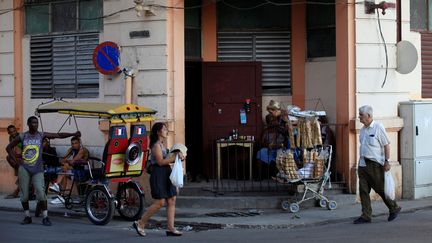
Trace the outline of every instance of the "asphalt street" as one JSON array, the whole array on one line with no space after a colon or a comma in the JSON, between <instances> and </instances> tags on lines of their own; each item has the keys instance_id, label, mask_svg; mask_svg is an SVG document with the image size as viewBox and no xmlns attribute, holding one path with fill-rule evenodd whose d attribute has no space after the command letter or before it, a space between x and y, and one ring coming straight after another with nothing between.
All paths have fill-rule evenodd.
<instances>
[{"instance_id":1,"label":"asphalt street","mask_svg":"<svg viewBox=\"0 0 432 243\"><path fill-rule=\"evenodd\" d=\"M50 216L54 226L49 227L41 225L41 218L32 217L33 223L29 225L20 225L23 214L19 212L0 211L0 242L102 242L106 243L113 242L181 242L246 242L250 243L259 242L346 242L354 243L361 242L432 242L432 210L419 210L414 212L403 213L393 222L387 222L386 216L381 216L374 218L372 223L363 225L354 225L349 221L325 225L298 227L287 229L228 229L201 231L186 231L182 237L165 237L165 229L147 230L147 236L143 238L139 237L131 227L131 223L119 219L115 219L105 226L97 226L92 224L84 217L76 218L57 216Z\"/></svg>"}]
</instances>

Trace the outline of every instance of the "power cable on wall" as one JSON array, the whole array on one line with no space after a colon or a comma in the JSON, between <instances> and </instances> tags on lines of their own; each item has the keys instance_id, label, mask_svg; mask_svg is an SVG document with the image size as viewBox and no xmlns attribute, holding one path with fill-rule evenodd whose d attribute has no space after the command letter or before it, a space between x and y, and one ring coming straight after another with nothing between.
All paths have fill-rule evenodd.
<instances>
[{"instance_id":1,"label":"power cable on wall","mask_svg":"<svg viewBox=\"0 0 432 243\"><path fill-rule=\"evenodd\" d=\"M123 12L126 12L135 9L135 5L134 7L131 7L113 12L109 14L97 17L89 18L76 17L64 16L66 15L60 16L56 16L65 19L87 20L95 20L108 18ZM207 4L198 5L187 7L166 6L155 4L149 4L145 6L149 6L167 9L181 9L186 10L191 9L195 9L207 6L213 3L217 3L221 0L213 0L206 3ZM29 5L24 5L13 9L7 9L3 11L5 12L0 12L0 15L5 14L12 11L19 10L23 9L25 6L29 6L30 7L33 5L42 5L40 4L27 4ZM40 14L52 16L53 14L49 12L36 10L35 12L36 12Z\"/></svg>"},{"instance_id":2,"label":"power cable on wall","mask_svg":"<svg viewBox=\"0 0 432 243\"><path fill-rule=\"evenodd\" d=\"M339 4L343 5L360 4L364 3L364 1L351 3L341 2L336 1L331 3L327 2L311 1L291 2L287 3L280 3L269 0L264 0L264 2L258 4L253 6L247 7L240 7L228 2L224 0L209 0L207 3L193 6L186 7L168 6L157 4L144 4L147 6L168 9L175 9L184 10L201 8L209 5L213 3L221 3L227 6L237 10L245 11L255 9L266 5L283 6L288 6L304 4L311 5L334 5ZM92 18L73 18L79 20L94 20L107 18L120 13L129 11L135 8L131 7L125 9L119 10L109 14L98 17ZM12 9L7 9L0 13L1 15L17 10L21 10L25 5ZM40 12L43 14L52 15L51 13L43 12L45 13ZM64 18L72 18L70 17L64 16Z\"/></svg>"},{"instance_id":3,"label":"power cable on wall","mask_svg":"<svg viewBox=\"0 0 432 243\"><path fill-rule=\"evenodd\" d=\"M385 76L383 82L381 86L381 88L383 88L386 82L388 71L388 57L387 46L382 31L380 19L379 13L379 9L377 9L377 15L378 23L380 34L382 40L384 45L385 55L386 65L385 72Z\"/></svg>"},{"instance_id":4,"label":"power cable on wall","mask_svg":"<svg viewBox=\"0 0 432 243\"><path fill-rule=\"evenodd\" d=\"M64 15L60 16L56 16L64 19L68 19L85 20L94 20L108 18L120 13L129 11L135 9L135 7L131 7L125 9L119 10L109 14L97 17L91 18L83 18L66 16ZM25 7L26 6L23 6L13 9L6 10L5 12L1 12L0 15L5 14L12 11L19 10ZM47 15L52 16L53 14L49 12L44 11L40 11L36 10L35 12L39 14ZM29 6L31 9L31 5L26 5Z\"/></svg>"},{"instance_id":5,"label":"power cable on wall","mask_svg":"<svg viewBox=\"0 0 432 243\"><path fill-rule=\"evenodd\" d=\"M0 10L1 11L0 14L1 15L14 11L19 10L25 7L23 6L25 5L21 5L21 6L14 8L10 9L6 9Z\"/></svg>"},{"instance_id":6,"label":"power cable on wall","mask_svg":"<svg viewBox=\"0 0 432 243\"><path fill-rule=\"evenodd\" d=\"M331 2L308 1L288 2L286 3L270 1L271 0L266 0L263 2L253 6L247 7L240 7L228 2L225 0L220 0L221 3L227 6L237 10L244 11L255 9L261 7L265 5L284 6L303 5L301 4L310 5L334 5L339 4L343 5L360 4L364 3L364 1L359 2L349 3L339 1Z\"/></svg>"}]
</instances>

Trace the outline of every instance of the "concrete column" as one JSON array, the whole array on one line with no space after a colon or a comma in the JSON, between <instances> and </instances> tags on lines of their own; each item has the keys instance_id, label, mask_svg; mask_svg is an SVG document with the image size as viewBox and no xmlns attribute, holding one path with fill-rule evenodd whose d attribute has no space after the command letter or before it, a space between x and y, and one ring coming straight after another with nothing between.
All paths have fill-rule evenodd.
<instances>
[{"instance_id":1,"label":"concrete column","mask_svg":"<svg viewBox=\"0 0 432 243\"><path fill-rule=\"evenodd\" d=\"M167 2L168 6L176 6L176 9L167 9L167 55L168 85L169 89L168 96L168 108L169 128L174 134L170 138L169 145L173 145L173 142L185 143L185 81L184 70L185 68L184 63L185 59L184 50L184 10L178 9L184 6L184 0L169 0Z\"/></svg>"},{"instance_id":2,"label":"concrete column","mask_svg":"<svg viewBox=\"0 0 432 243\"><path fill-rule=\"evenodd\" d=\"M23 67L22 48L22 41L24 34L24 23L23 19L24 9L19 7L23 7L24 1L22 0L14 0L13 4L13 8L20 8L17 10L13 12L14 38L14 77L15 109L15 119L14 123L17 128L23 129Z\"/></svg>"},{"instance_id":3,"label":"concrete column","mask_svg":"<svg viewBox=\"0 0 432 243\"><path fill-rule=\"evenodd\" d=\"M202 25L201 23L202 31L202 57L203 61L217 61L217 28L216 21L217 23L216 8L216 3L212 1L211 3L207 4L207 2L212 0L204 0L202 4L206 5L202 7Z\"/></svg>"},{"instance_id":4,"label":"concrete column","mask_svg":"<svg viewBox=\"0 0 432 243\"><path fill-rule=\"evenodd\" d=\"M349 191L355 194L356 188L356 140L355 131L349 129L349 121L355 118L356 114L355 105L355 55L355 0L347 0L340 2L345 4L335 4L336 22L336 111L336 119L337 123L336 132L336 146L337 152L336 157L337 165L337 171L342 175L342 179L347 182Z\"/></svg>"},{"instance_id":5,"label":"concrete column","mask_svg":"<svg viewBox=\"0 0 432 243\"><path fill-rule=\"evenodd\" d=\"M291 53L292 51L292 61L291 59L292 67L291 66L292 73L292 78L291 82L292 86L292 103L297 106L303 109L305 108L305 71L306 49L306 4L295 4L291 6L291 20L292 42Z\"/></svg>"}]
</instances>

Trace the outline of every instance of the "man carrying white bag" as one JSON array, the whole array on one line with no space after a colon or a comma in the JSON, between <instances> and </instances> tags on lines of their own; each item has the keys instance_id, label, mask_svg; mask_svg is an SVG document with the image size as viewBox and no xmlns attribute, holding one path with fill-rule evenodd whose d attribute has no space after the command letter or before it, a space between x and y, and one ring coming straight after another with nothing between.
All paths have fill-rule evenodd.
<instances>
[{"instance_id":1,"label":"man carrying white bag","mask_svg":"<svg viewBox=\"0 0 432 243\"><path fill-rule=\"evenodd\" d=\"M366 105L359 108L359 119L363 126L360 130L359 140L360 142L360 157L358 165L359 191L362 207L362 214L358 219L354 220L353 224L362 224L371 222L372 212L370 197L371 188L378 194L389 209L388 221L392 221L397 218L401 210L401 208L394 199L394 195L391 191L395 189L391 182L392 177L389 171L391 167L389 162L390 152L390 141L382 124L373 120L373 110L371 106ZM385 186L387 183L387 189Z\"/></svg>"}]
</instances>

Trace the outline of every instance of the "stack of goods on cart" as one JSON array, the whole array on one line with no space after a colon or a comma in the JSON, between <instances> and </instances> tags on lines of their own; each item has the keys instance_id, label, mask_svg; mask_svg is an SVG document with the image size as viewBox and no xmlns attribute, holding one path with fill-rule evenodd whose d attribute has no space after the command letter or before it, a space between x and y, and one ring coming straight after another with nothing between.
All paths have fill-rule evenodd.
<instances>
[{"instance_id":1,"label":"stack of goods on cart","mask_svg":"<svg viewBox=\"0 0 432 243\"><path fill-rule=\"evenodd\" d=\"M298 123L297 124L295 142L295 147L299 147L309 149L322 145L321 128L318 118L320 116L325 116L325 111L301 111L298 107L288 106L288 112L290 121Z\"/></svg>"},{"instance_id":2,"label":"stack of goods on cart","mask_svg":"<svg viewBox=\"0 0 432 243\"><path fill-rule=\"evenodd\" d=\"M282 151L278 153L276 160L276 166L279 171L277 174L277 180L280 182L286 182L299 179L299 175L298 175L296 162L295 162L293 153L289 150L285 151Z\"/></svg>"},{"instance_id":3,"label":"stack of goods on cart","mask_svg":"<svg viewBox=\"0 0 432 243\"><path fill-rule=\"evenodd\" d=\"M276 162L277 169L279 170L275 179L279 182L284 183L301 179L316 179L322 177L325 169L325 162L329 156L329 152L322 147L322 140L320 124L318 120L319 116L326 116L326 111L314 111L302 110L295 106L288 106L287 110L288 120L288 135L291 142L291 149L286 151L279 151L277 155Z\"/></svg>"},{"instance_id":4,"label":"stack of goods on cart","mask_svg":"<svg viewBox=\"0 0 432 243\"><path fill-rule=\"evenodd\" d=\"M318 156L318 152L317 149L313 149L309 151L306 149L304 149L303 152L303 165L298 171L298 173L300 177L305 179L310 178L312 178L314 173L315 161Z\"/></svg>"},{"instance_id":5,"label":"stack of goods on cart","mask_svg":"<svg viewBox=\"0 0 432 243\"><path fill-rule=\"evenodd\" d=\"M330 155L328 151L323 149L315 159L315 165L313 173L313 178L318 179L322 177L324 172L325 166L325 161L328 160L328 159Z\"/></svg>"}]
</instances>

